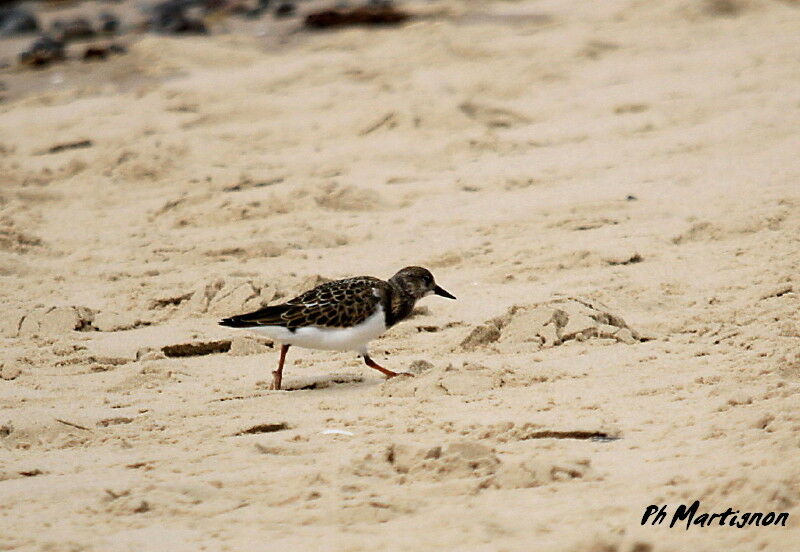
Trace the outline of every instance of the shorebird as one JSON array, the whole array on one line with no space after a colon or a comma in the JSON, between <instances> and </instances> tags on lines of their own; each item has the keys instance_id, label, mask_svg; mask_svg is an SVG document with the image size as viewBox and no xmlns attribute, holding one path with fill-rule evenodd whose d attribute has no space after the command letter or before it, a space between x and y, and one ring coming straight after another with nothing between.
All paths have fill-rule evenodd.
<instances>
[{"instance_id":1,"label":"shorebird","mask_svg":"<svg viewBox=\"0 0 800 552\"><path fill-rule=\"evenodd\" d=\"M268 306L253 312L223 319L219 323L225 327L255 329L281 344L277 370L273 371L273 379L270 389L280 390L287 351L293 345L305 348L340 351L355 351L363 358L366 365L381 372L389 379L399 374L381 366L369 356L368 343L411 314L415 304L421 298L433 294L452 299L454 296L436 284L430 271L417 265L402 269L386 281L370 276L360 276L325 283L281 304Z\"/></svg>"}]
</instances>

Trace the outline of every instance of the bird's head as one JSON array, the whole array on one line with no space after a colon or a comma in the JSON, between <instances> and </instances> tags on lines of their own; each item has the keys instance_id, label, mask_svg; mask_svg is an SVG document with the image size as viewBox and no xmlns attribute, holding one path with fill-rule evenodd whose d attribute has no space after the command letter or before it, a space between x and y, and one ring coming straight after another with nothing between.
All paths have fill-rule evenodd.
<instances>
[{"instance_id":1,"label":"bird's head","mask_svg":"<svg viewBox=\"0 0 800 552\"><path fill-rule=\"evenodd\" d=\"M433 276L430 271L422 267L414 266L410 266L402 269L390 278L390 281L416 300L431 294L435 294L444 297L452 299L457 298L436 284Z\"/></svg>"}]
</instances>

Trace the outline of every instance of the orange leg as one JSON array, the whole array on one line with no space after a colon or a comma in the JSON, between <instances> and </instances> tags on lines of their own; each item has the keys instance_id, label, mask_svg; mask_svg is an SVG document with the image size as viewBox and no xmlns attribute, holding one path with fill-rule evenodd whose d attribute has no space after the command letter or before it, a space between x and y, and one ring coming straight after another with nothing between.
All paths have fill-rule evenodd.
<instances>
[{"instance_id":1,"label":"orange leg","mask_svg":"<svg viewBox=\"0 0 800 552\"><path fill-rule=\"evenodd\" d=\"M400 375L379 365L369 357L366 353L363 357L366 365L381 372L389 378L396 377L394 376Z\"/></svg>"},{"instance_id":2,"label":"orange leg","mask_svg":"<svg viewBox=\"0 0 800 552\"><path fill-rule=\"evenodd\" d=\"M286 355L290 345L282 345L281 348L278 367L275 371L272 372L273 376L273 381L269 389L276 390L281 390L282 373Z\"/></svg>"}]
</instances>

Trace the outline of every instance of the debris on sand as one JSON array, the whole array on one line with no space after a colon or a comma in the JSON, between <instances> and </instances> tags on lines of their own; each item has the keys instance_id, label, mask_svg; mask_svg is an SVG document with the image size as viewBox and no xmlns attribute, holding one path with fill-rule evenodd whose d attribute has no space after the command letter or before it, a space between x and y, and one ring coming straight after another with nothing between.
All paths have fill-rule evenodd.
<instances>
[{"instance_id":1,"label":"debris on sand","mask_svg":"<svg viewBox=\"0 0 800 552\"><path fill-rule=\"evenodd\" d=\"M89 148L94 145L93 141L89 139L80 140L56 144L42 151L36 152L37 155L55 154L70 150Z\"/></svg>"},{"instance_id":2,"label":"debris on sand","mask_svg":"<svg viewBox=\"0 0 800 552\"><path fill-rule=\"evenodd\" d=\"M242 430L233 435L237 436L259 434L283 431L289 429L289 425L285 422L280 422L278 423L266 423L258 424Z\"/></svg>"},{"instance_id":3,"label":"debris on sand","mask_svg":"<svg viewBox=\"0 0 800 552\"><path fill-rule=\"evenodd\" d=\"M211 354L216 354L228 352L231 347L231 340L216 340L214 341L199 341L165 346L161 349L164 355L170 358L196 356L203 356Z\"/></svg>"},{"instance_id":4,"label":"debris on sand","mask_svg":"<svg viewBox=\"0 0 800 552\"><path fill-rule=\"evenodd\" d=\"M358 25L367 26L380 26L397 25L404 22L411 17L408 13L398 9L390 4L373 5L350 8L336 8L317 11L310 13L305 17L304 26L310 29L324 29Z\"/></svg>"}]
</instances>

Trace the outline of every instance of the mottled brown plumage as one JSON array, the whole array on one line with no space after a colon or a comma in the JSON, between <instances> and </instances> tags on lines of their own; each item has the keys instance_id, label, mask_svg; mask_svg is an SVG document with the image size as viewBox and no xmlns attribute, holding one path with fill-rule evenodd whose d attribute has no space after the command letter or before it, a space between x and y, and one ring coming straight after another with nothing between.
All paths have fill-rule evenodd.
<instances>
[{"instance_id":1,"label":"mottled brown plumage","mask_svg":"<svg viewBox=\"0 0 800 552\"><path fill-rule=\"evenodd\" d=\"M373 314L378 303L392 292L386 282L374 277L363 276L329 282L312 289L282 304L269 306L254 312L226 319L235 322L239 322L251 326L279 325L291 330L309 326L340 328L355 326Z\"/></svg>"}]
</instances>

